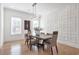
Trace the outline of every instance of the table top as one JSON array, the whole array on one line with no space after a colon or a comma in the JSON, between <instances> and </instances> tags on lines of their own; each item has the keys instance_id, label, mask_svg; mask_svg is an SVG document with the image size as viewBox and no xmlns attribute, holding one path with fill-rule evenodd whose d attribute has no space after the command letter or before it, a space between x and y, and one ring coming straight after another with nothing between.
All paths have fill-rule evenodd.
<instances>
[{"instance_id":1,"label":"table top","mask_svg":"<svg viewBox=\"0 0 79 59\"><path fill-rule=\"evenodd\" d=\"M31 36L37 38L41 40L51 39L52 37L52 35L48 35L42 34L38 36Z\"/></svg>"}]
</instances>

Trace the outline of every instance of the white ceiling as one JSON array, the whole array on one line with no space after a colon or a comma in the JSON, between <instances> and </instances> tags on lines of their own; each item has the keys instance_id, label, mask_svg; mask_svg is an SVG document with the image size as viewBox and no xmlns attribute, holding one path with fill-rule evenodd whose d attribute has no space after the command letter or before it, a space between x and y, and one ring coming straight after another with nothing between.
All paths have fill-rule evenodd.
<instances>
[{"instance_id":1,"label":"white ceiling","mask_svg":"<svg viewBox=\"0 0 79 59\"><path fill-rule=\"evenodd\" d=\"M37 6L36 8L37 14L44 14L48 13L52 11L56 11L57 9L61 9L61 8L66 6L70 4L64 3L37 3L36 7ZM30 13L33 13L33 9L32 4L34 3L3 3L3 5L5 8L9 8L22 11Z\"/></svg>"}]
</instances>

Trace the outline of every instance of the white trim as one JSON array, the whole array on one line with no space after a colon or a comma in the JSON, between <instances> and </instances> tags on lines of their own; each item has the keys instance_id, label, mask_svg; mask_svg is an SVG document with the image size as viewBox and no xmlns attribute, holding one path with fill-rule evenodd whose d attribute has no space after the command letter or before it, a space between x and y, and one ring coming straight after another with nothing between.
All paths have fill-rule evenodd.
<instances>
[{"instance_id":1,"label":"white trim","mask_svg":"<svg viewBox=\"0 0 79 59\"><path fill-rule=\"evenodd\" d=\"M58 42L64 44L75 48L79 48L79 44L77 43L70 42L68 41L58 40Z\"/></svg>"},{"instance_id":2,"label":"white trim","mask_svg":"<svg viewBox=\"0 0 79 59\"><path fill-rule=\"evenodd\" d=\"M1 48L3 45L4 33L4 26L3 28L4 24L3 22L4 22L3 16L4 18L4 14L3 11L4 13L3 6L1 3L1 38L0 42L1 40L0 44Z\"/></svg>"},{"instance_id":3,"label":"white trim","mask_svg":"<svg viewBox=\"0 0 79 59\"><path fill-rule=\"evenodd\" d=\"M13 40L8 40L4 41L4 43L7 42L11 42L15 41L26 40L24 39L13 39L15 40L11 39Z\"/></svg>"}]
</instances>

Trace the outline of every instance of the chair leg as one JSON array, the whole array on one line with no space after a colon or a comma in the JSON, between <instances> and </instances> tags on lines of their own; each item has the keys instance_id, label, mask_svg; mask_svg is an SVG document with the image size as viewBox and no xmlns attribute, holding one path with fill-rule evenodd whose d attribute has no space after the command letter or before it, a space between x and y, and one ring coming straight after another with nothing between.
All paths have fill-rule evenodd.
<instances>
[{"instance_id":1,"label":"chair leg","mask_svg":"<svg viewBox=\"0 0 79 59\"><path fill-rule=\"evenodd\" d=\"M43 52L44 50L44 43L43 45Z\"/></svg>"},{"instance_id":2,"label":"chair leg","mask_svg":"<svg viewBox=\"0 0 79 59\"><path fill-rule=\"evenodd\" d=\"M51 46L51 53L53 56L53 50Z\"/></svg>"},{"instance_id":3,"label":"chair leg","mask_svg":"<svg viewBox=\"0 0 79 59\"><path fill-rule=\"evenodd\" d=\"M31 39L29 43L30 49L31 51L32 49Z\"/></svg>"},{"instance_id":4,"label":"chair leg","mask_svg":"<svg viewBox=\"0 0 79 59\"><path fill-rule=\"evenodd\" d=\"M55 48L56 46L57 55L58 53L58 49L56 44Z\"/></svg>"},{"instance_id":5,"label":"chair leg","mask_svg":"<svg viewBox=\"0 0 79 59\"><path fill-rule=\"evenodd\" d=\"M25 40L25 46L27 41L28 40Z\"/></svg>"},{"instance_id":6,"label":"chair leg","mask_svg":"<svg viewBox=\"0 0 79 59\"><path fill-rule=\"evenodd\" d=\"M26 46L26 41L28 46L28 40L26 38L25 43Z\"/></svg>"},{"instance_id":7,"label":"chair leg","mask_svg":"<svg viewBox=\"0 0 79 59\"><path fill-rule=\"evenodd\" d=\"M38 51L39 53L39 44L37 45Z\"/></svg>"},{"instance_id":8,"label":"chair leg","mask_svg":"<svg viewBox=\"0 0 79 59\"><path fill-rule=\"evenodd\" d=\"M30 52L32 49L32 45L30 45Z\"/></svg>"}]
</instances>

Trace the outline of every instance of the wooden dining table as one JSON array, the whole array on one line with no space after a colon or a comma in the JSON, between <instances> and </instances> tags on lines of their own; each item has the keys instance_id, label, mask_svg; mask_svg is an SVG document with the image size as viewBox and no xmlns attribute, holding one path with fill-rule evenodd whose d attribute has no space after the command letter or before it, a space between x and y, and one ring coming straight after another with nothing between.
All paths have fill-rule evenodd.
<instances>
[{"instance_id":1,"label":"wooden dining table","mask_svg":"<svg viewBox=\"0 0 79 59\"><path fill-rule=\"evenodd\" d=\"M52 35L50 35L40 34L39 36L33 35L31 35L31 37L36 39L37 41L36 45L38 46L38 50L39 50L39 46L43 47L43 51L44 49L44 42L52 38ZM30 46L32 43L30 39L30 41ZM42 43L39 42L42 41ZM30 48L31 50L31 45Z\"/></svg>"}]
</instances>

